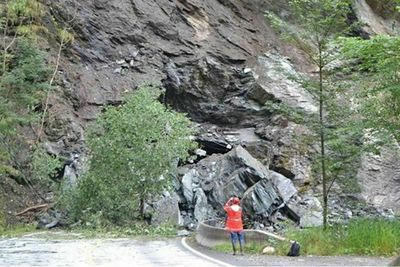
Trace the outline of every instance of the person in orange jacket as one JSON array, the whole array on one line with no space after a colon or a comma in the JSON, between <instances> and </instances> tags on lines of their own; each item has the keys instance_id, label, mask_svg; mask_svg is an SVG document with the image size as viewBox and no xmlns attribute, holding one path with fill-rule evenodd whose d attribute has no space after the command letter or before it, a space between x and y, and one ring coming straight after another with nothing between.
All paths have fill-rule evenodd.
<instances>
[{"instance_id":1,"label":"person in orange jacket","mask_svg":"<svg viewBox=\"0 0 400 267\"><path fill-rule=\"evenodd\" d=\"M236 255L236 244L239 240L240 252L243 256L244 235L243 231L242 214L242 209L240 205L240 201L238 197L231 197L224 206L224 209L227 213L227 218L226 222L225 227L230 233L230 237L232 245L233 251L233 255Z\"/></svg>"}]
</instances>

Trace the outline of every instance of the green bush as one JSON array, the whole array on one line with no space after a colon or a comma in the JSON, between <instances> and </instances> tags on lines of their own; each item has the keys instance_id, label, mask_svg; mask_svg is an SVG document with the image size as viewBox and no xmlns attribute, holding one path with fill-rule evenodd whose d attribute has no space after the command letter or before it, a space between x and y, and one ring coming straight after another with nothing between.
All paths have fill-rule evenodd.
<instances>
[{"instance_id":1,"label":"green bush","mask_svg":"<svg viewBox=\"0 0 400 267\"><path fill-rule=\"evenodd\" d=\"M53 186L54 182L53 178L61 168L61 162L60 158L48 154L44 149L39 146L34 151L31 158L31 165L30 167L32 171L32 177L34 182L42 184L48 186Z\"/></svg>"},{"instance_id":2,"label":"green bush","mask_svg":"<svg viewBox=\"0 0 400 267\"><path fill-rule=\"evenodd\" d=\"M173 111L157 101L161 90L148 86L143 86L122 105L117 107L109 107L98 118L96 122L88 131L87 142L91 152L90 157L89 168L82 178L78 186L76 197L72 198L73 202L71 213L73 220L81 220L95 226L106 224L126 224L144 215L143 211L145 201L160 194L171 186L171 175L180 159L184 160L189 156L188 151L194 148L195 144L190 138L193 132L190 121L184 115Z\"/></svg>"},{"instance_id":3,"label":"green bush","mask_svg":"<svg viewBox=\"0 0 400 267\"><path fill-rule=\"evenodd\" d=\"M20 236L27 233L31 233L35 231L36 230L36 226L32 224L21 224L19 225L15 225L11 227L0 227L0 237L11 237Z\"/></svg>"}]
</instances>

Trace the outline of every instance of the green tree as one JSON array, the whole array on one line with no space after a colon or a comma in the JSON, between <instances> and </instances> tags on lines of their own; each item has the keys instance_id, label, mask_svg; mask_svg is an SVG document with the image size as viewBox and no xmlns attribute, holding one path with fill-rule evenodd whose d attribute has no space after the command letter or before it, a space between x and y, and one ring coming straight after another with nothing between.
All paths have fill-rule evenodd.
<instances>
[{"instance_id":1,"label":"green tree","mask_svg":"<svg viewBox=\"0 0 400 267\"><path fill-rule=\"evenodd\" d=\"M149 86L141 86L123 105L116 107L109 107L98 118L95 125L90 128L87 138L87 143L91 151L89 169L80 182L78 188L78 196L75 205L75 217L80 218L87 216L92 219L97 218L107 222L124 223L143 215L145 201L160 194L165 189L169 187L171 182L171 174L177 166L178 160L184 160L189 156L188 151L196 146L190 138L193 132L190 121L182 114L173 111L156 101L160 94L160 90Z\"/></svg>"},{"instance_id":2,"label":"green tree","mask_svg":"<svg viewBox=\"0 0 400 267\"><path fill-rule=\"evenodd\" d=\"M377 36L368 40L364 40L357 38L348 38L342 39L342 51L345 57L352 60L352 68L357 70L355 77L361 90L358 95L359 108L365 127L372 130L372 134L378 134L380 138L384 138L388 133L396 138L400 142L400 75L399 71L400 67L400 37L396 36Z\"/></svg>"},{"instance_id":3,"label":"green tree","mask_svg":"<svg viewBox=\"0 0 400 267\"><path fill-rule=\"evenodd\" d=\"M311 62L317 66L317 77L306 82L307 89L313 93L318 100L319 106L319 114L317 122L317 129L320 146L319 159L317 166L322 179L323 209L323 224L325 229L327 226L328 204L328 197L331 186L333 182L338 176L338 172L343 169L343 158L348 156L354 152L347 151L348 140L335 125L340 125L334 122L341 116L337 114L341 110L336 102L330 100L336 99L339 93L330 72L329 64L333 62L337 57L337 53L332 45L332 41L346 32L349 28L346 22L350 9L348 0L291 0L290 5L293 11L293 22L291 26L274 14L270 13L266 14L274 26L282 32L282 36L293 43L303 51L308 57ZM342 159L340 162L335 155ZM352 139L356 136L351 135ZM335 174L333 177L329 174Z\"/></svg>"}]
</instances>

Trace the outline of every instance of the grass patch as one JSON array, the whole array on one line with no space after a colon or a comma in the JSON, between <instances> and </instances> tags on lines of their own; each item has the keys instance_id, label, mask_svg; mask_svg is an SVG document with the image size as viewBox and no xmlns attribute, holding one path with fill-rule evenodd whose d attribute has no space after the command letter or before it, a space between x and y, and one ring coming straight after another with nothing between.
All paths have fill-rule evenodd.
<instances>
[{"instance_id":1,"label":"grass patch","mask_svg":"<svg viewBox=\"0 0 400 267\"><path fill-rule=\"evenodd\" d=\"M135 225L121 227L115 226L109 227L87 228L76 228L69 230L73 233L77 233L87 238L115 238L130 237L134 236L136 237L140 236L153 238L158 237L171 237L176 236L178 230L176 226L170 225L154 226L150 226L142 224L133 224Z\"/></svg>"},{"instance_id":2,"label":"grass patch","mask_svg":"<svg viewBox=\"0 0 400 267\"><path fill-rule=\"evenodd\" d=\"M37 231L36 226L31 224L25 224L21 225L17 225L8 227L0 227L0 237L4 238L5 237L11 237L20 236L24 234L35 232Z\"/></svg>"},{"instance_id":3,"label":"grass patch","mask_svg":"<svg viewBox=\"0 0 400 267\"><path fill-rule=\"evenodd\" d=\"M287 233L288 239L297 240L301 245L301 255L357 255L380 256L392 256L396 254L400 251L400 220L370 219L358 219L350 221L347 225L335 225L328 228L325 232L322 228L296 229L290 229ZM281 243L277 249L279 254L286 254L289 249L289 244Z\"/></svg>"},{"instance_id":4,"label":"grass patch","mask_svg":"<svg viewBox=\"0 0 400 267\"><path fill-rule=\"evenodd\" d=\"M248 242L250 243L246 243L243 249L243 252L246 254L253 254L251 255L257 254L261 254L261 253L263 249L266 245L264 246L258 243ZM231 243L230 242L226 242L215 246L214 248L213 246L213 250L224 253L231 253L233 252ZM236 247L238 252L239 252L239 246L237 243Z\"/></svg>"},{"instance_id":5,"label":"grass patch","mask_svg":"<svg viewBox=\"0 0 400 267\"><path fill-rule=\"evenodd\" d=\"M4 238L9 237L14 237L29 233L40 232L56 233L59 232L71 233L71 238L74 234L78 234L82 238L113 238L136 237L156 238L169 237L176 237L178 228L173 225L151 226L143 224L136 224L122 227L116 226L101 227L91 228L87 227L67 228L56 228L53 230L40 230L36 229L36 225L26 224L22 225L18 225L10 227L0 227L0 237ZM67 238L67 235L59 235L63 238Z\"/></svg>"}]
</instances>

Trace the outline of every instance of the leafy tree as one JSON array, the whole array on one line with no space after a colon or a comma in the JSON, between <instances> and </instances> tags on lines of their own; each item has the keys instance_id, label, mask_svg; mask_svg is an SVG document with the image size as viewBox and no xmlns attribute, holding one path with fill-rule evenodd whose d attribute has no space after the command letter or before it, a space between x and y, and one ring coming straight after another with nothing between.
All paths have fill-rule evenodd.
<instances>
[{"instance_id":1,"label":"leafy tree","mask_svg":"<svg viewBox=\"0 0 400 267\"><path fill-rule=\"evenodd\" d=\"M340 173L343 169L345 163L344 159L351 155L354 155L355 150L348 151L348 146L357 136L353 130L351 135L345 130L341 130L337 127L343 128L344 122L338 123L337 119L343 119L345 115L340 113L344 111L337 102L333 101L340 93L335 82L332 78L330 71L333 69L328 66L337 58L337 53L332 45L332 41L346 32L349 28L346 22L349 11L349 1L345 0L291 0L290 5L293 11L293 25L290 25L271 12L266 14L274 26L282 32L282 36L296 45L306 54L311 62L317 66L317 77L304 83L309 91L315 95L318 100L319 106L319 112L317 120L317 124L312 124L313 126L317 125L317 129L320 146L319 159L317 166L322 179L323 197L323 220L324 228L327 228L328 202L328 197L331 186Z\"/></svg>"},{"instance_id":2,"label":"leafy tree","mask_svg":"<svg viewBox=\"0 0 400 267\"><path fill-rule=\"evenodd\" d=\"M396 36L377 36L368 40L364 40L357 38L350 38L342 39L343 48L342 51L345 57L349 59L353 59L353 65L358 71L355 76L361 88L359 95L359 109L366 128L371 129L373 134L377 134L382 138L388 133L395 137L397 141L400 141L400 75L399 71L400 65L400 37Z\"/></svg>"},{"instance_id":3,"label":"leafy tree","mask_svg":"<svg viewBox=\"0 0 400 267\"><path fill-rule=\"evenodd\" d=\"M149 86L142 86L122 105L117 107L109 106L98 118L95 125L90 128L87 138L87 143L90 149L90 168L79 183L75 207L75 217L84 218L99 219L116 223L124 223L143 215L145 201L160 194L165 189L169 187L171 182L171 174L177 166L178 160L185 160L188 156L188 150L194 148L194 144L190 137L193 131L190 121L182 114L173 111L156 101L160 94L160 90Z\"/></svg>"}]
</instances>

